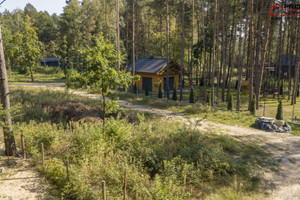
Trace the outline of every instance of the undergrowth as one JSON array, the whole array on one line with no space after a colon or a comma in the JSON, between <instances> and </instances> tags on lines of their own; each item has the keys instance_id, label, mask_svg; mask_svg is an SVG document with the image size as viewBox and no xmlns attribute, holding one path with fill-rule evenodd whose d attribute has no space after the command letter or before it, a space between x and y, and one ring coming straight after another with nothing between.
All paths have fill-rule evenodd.
<instances>
[{"instance_id":1,"label":"undergrowth","mask_svg":"<svg viewBox=\"0 0 300 200\"><path fill-rule=\"evenodd\" d=\"M124 176L126 170L127 184L126 190L128 199L195 199L204 198L213 199L214 196L220 199L241 199L246 196L255 197L260 190L260 177L259 168L268 165L267 159L269 155L262 149L255 145L244 143L227 136L201 132L194 125L184 126L179 122L169 120L155 116L134 113L120 110L118 115L107 120L104 129L102 124L85 123L81 121L73 122L63 118L58 122L51 121L51 107L57 105L66 100L74 100L93 106L101 104L95 100L90 100L66 93L58 92L52 92L48 90L36 90L12 89L12 103L22 102L23 107L21 111L22 117L16 117L15 132L17 138L24 134L28 157L32 158L40 171L59 192L60 196L67 199L100 199L102 194L101 185L102 180L106 181L107 199L122 199ZM45 147L45 165L41 166L41 142ZM66 161L69 161L69 177L67 177ZM133 116L137 117L135 121L127 120ZM125 116L120 117L123 112Z\"/></svg>"}]
</instances>

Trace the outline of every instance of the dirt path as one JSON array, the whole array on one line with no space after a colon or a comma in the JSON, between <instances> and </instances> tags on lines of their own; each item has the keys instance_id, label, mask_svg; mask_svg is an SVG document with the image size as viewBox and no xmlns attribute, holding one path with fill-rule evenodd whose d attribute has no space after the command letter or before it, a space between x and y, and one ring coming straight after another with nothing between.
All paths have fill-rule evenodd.
<instances>
[{"instance_id":1,"label":"dirt path","mask_svg":"<svg viewBox=\"0 0 300 200\"><path fill-rule=\"evenodd\" d=\"M47 194L49 189L41 176L34 170L29 161L24 161L23 159L10 157L11 158L4 157L4 151L3 153L4 145L0 141L0 200L33 200L31 199L45 200L56 199Z\"/></svg>"},{"instance_id":2,"label":"dirt path","mask_svg":"<svg viewBox=\"0 0 300 200\"><path fill-rule=\"evenodd\" d=\"M260 131L255 129L221 124L208 121L202 121L198 128L205 131L213 131L220 134L227 134L240 140L254 143L259 145L272 154L272 158L274 165L278 170L277 171L273 171L262 169L264 172L264 177L269 195L268 199L289 200L300 200L300 137L284 133L273 133ZM134 110L152 113L167 117L171 120L176 120L188 124L196 124L199 119L186 116L180 113L173 113L175 112L160 109L156 109L148 106L136 105L123 101L119 101L119 105L126 108ZM86 93L86 92L70 90L71 93L95 99L101 99L100 95L90 94ZM50 85L51 89L63 91L65 89L54 84L55 85ZM49 85L38 84L39 87L44 86L49 86Z\"/></svg>"}]
</instances>

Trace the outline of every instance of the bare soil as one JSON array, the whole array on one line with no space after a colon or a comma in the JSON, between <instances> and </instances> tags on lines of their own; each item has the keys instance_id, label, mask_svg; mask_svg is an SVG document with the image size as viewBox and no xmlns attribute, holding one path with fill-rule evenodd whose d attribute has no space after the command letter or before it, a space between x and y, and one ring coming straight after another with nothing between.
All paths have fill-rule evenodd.
<instances>
[{"instance_id":1,"label":"bare soil","mask_svg":"<svg viewBox=\"0 0 300 200\"><path fill-rule=\"evenodd\" d=\"M0 168L3 170L0 170L0 199L11 200L33 200L31 199L45 200L56 199L49 194L50 189L38 172L34 171L32 166L29 161L26 161L20 158L6 157L3 156L3 151L1 151L0 160ZM0 143L0 149L3 150L3 143Z\"/></svg>"},{"instance_id":2,"label":"bare soil","mask_svg":"<svg viewBox=\"0 0 300 200\"><path fill-rule=\"evenodd\" d=\"M69 121L80 121L98 123L102 122L103 114L103 110L99 107L91 107L79 102L73 101L64 101L59 105L55 105L51 110L52 117L52 121L54 121L58 119L64 118Z\"/></svg>"}]
</instances>

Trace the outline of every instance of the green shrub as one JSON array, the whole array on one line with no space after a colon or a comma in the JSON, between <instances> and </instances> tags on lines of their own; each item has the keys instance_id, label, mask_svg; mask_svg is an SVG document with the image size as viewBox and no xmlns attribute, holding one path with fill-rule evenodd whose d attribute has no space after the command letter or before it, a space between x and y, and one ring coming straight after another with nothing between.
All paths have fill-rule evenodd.
<instances>
[{"instance_id":1,"label":"green shrub","mask_svg":"<svg viewBox=\"0 0 300 200\"><path fill-rule=\"evenodd\" d=\"M64 121L59 124L29 122L16 125L15 130L16 135L24 134L27 149L37 155L36 159L40 160L40 142L45 144L46 161L43 170L47 179L61 191L62 198L75 199L101 199L101 181L105 180L107 184L107 199L121 199L124 176L124 171L126 168L128 199L172 199L176 200L198 198L188 192L184 192L183 188L194 188L201 191L204 185L213 186L216 191L219 187L231 188L230 184L234 181L233 177L238 177L243 184L243 189L249 191L259 178L258 168L266 164L266 153L256 146L241 142L229 137L220 135L203 133L194 126L185 126L177 122L169 120L163 121L160 117L149 118L143 115L138 115L135 123L128 123L127 119L107 118L105 131L103 133L102 124L78 122L74 122L66 125ZM28 108L45 108L44 112L49 114L48 105L57 104L66 99L77 99L73 96L56 92L52 93L48 91L28 92L23 93L19 91L13 94L19 97L13 97L14 102L22 102L24 106L24 111ZM230 117L235 120L242 115L232 112L218 111L217 116L221 118ZM188 105L192 112L210 112L208 108ZM67 181L66 168L64 163L65 159L70 161L70 181ZM213 190L206 190L203 195L210 194ZM253 122L253 115L249 121Z\"/></svg>"},{"instance_id":2,"label":"green shrub","mask_svg":"<svg viewBox=\"0 0 300 200\"><path fill-rule=\"evenodd\" d=\"M63 162L57 158L51 158L50 160L46 162L46 164L44 168L45 177L53 184L58 188L63 190L67 183L67 175L66 168Z\"/></svg>"},{"instance_id":3,"label":"green shrub","mask_svg":"<svg viewBox=\"0 0 300 200\"><path fill-rule=\"evenodd\" d=\"M178 100L177 95L176 87L174 87L173 90L172 100L177 101Z\"/></svg>"},{"instance_id":4,"label":"green shrub","mask_svg":"<svg viewBox=\"0 0 300 200\"><path fill-rule=\"evenodd\" d=\"M195 103L194 96L193 88L192 87L190 92L190 96L189 100L190 98L189 102L191 103Z\"/></svg>"},{"instance_id":5,"label":"green shrub","mask_svg":"<svg viewBox=\"0 0 300 200\"><path fill-rule=\"evenodd\" d=\"M34 121L30 121L28 125L27 123L22 123L18 129L16 130L16 134L19 135L23 134L25 138L25 140L26 150L28 154L36 156L39 153L41 149L41 143L43 143L46 151L52 147L58 134L58 129L56 125L52 125L49 123L39 123L39 124Z\"/></svg>"},{"instance_id":6,"label":"green shrub","mask_svg":"<svg viewBox=\"0 0 300 200\"><path fill-rule=\"evenodd\" d=\"M256 97L255 93L253 93L252 102L251 100L250 109L250 113L253 115L257 114L256 113Z\"/></svg>"},{"instance_id":7,"label":"green shrub","mask_svg":"<svg viewBox=\"0 0 300 200\"><path fill-rule=\"evenodd\" d=\"M233 110L233 98L232 94L229 94L228 105L227 104L227 109L231 111Z\"/></svg>"},{"instance_id":8,"label":"green shrub","mask_svg":"<svg viewBox=\"0 0 300 200\"><path fill-rule=\"evenodd\" d=\"M278 105L276 117L277 120L283 120L283 112L282 101L281 99Z\"/></svg>"},{"instance_id":9,"label":"green shrub","mask_svg":"<svg viewBox=\"0 0 300 200\"><path fill-rule=\"evenodd\" d=\"M160 82L159 87L158 98L163 98L162 89L161 83Z\"/></svg>"},{"instance_id":10,"label":"green shrub","mask_svg":"<svg viewBox=\"0 0 300 200\"><path fill-rule=\"evenodd\" d=\"M168 177L166 178L162 176L156 175L153 182L152 187L151 187L149 192L152 200L157 199L167 200L171 199L174 200L178 200L189 199L189 198L191 194L188 192L182 191L181 185L176 179L176 182L174 182L174 179Z\"/></svg>"}]
</instances>

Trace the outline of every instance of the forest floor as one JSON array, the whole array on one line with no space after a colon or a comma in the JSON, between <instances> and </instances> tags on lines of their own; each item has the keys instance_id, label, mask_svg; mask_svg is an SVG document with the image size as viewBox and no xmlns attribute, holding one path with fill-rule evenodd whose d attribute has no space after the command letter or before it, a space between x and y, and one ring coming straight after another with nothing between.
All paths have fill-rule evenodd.
<instances>
[{"instance_id":1,"label":"forest floor","mask_svg":"<svg viewBox=\"0 0 300 200\"><path fill-rule=\"evenodd\" d=\"M247 128L243 127L226 125L205 120L201 118L195 118L187 116L181 113L149 107L150 106L137 105L124 101L119 101L119 105L126 108L138 111L151 113L166 117L170 120L175 120L180 122L185 125L192 126L206 132L212 131L221 134L229 135L239 140L253 143L259 145L272 154L272 158L270 158L275 165L270 169L261 169L264 178L263 183L267 193L269 194L267 199L300 199L300 137L287 133L280 133L266 132L251 128ZM36 87L49 87L54 90L61 91L65 91L62 83L45 84L41 83L37 84L23 84L17 86ZM94 99L101 99L101 96L96 94L91 94L81 91L69 90L69 92L78 95L88 97ZM1 184L0 187L0 192L1 191Z\"/></svg>"},{"instance_id":2,"label":"forest floor","mask_svg":"<svg viewBox=\"0 0 300 200\"><path fill-rule=\"evenodd\" d=\"M11 200L22 200L33 199L44 200L55 199L49 193L49 188L42 177L33 168L29 161L24 160L20 158L10 157L11 158L4 157L4 150L3 152L4 146L2 142L0 145L0 165L1 169L0 176L0 199Z\"/></svg>"}]
</instances>

